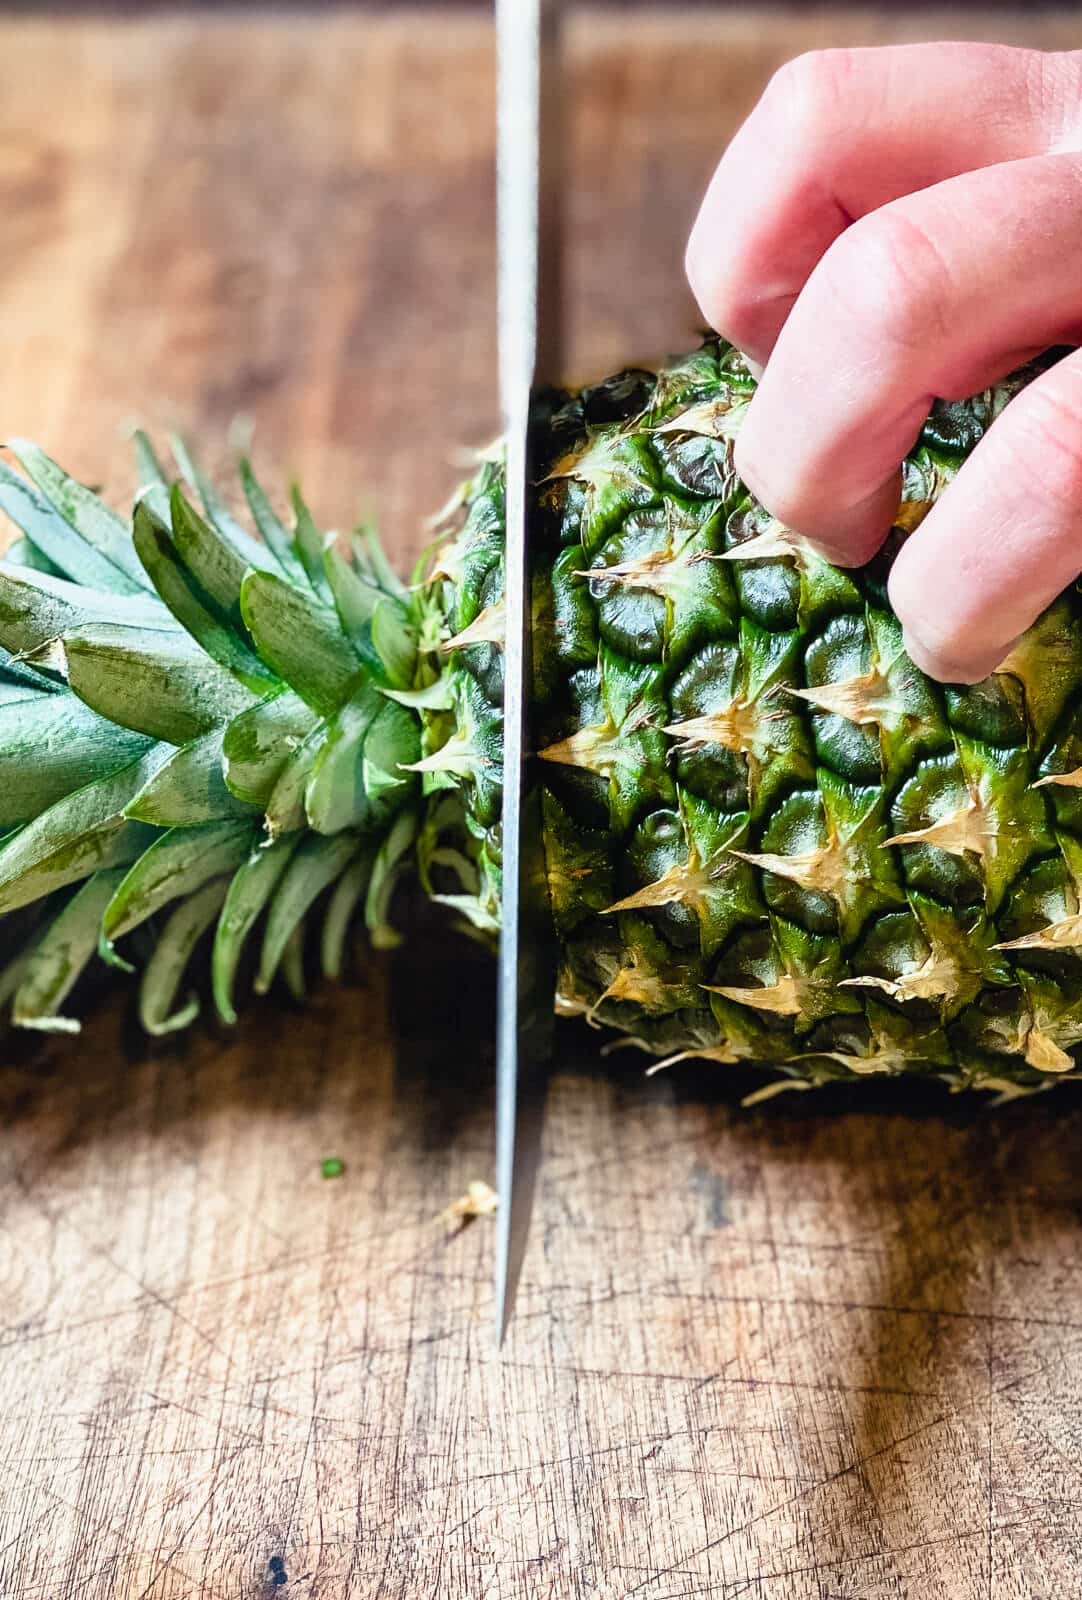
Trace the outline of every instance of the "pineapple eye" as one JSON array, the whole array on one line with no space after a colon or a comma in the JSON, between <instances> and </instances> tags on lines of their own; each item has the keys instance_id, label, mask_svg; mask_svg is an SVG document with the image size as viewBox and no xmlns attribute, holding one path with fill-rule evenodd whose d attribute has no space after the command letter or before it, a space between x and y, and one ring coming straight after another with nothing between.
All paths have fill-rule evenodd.
<instances>
[{"instance_id":1,"label":"pineapple eye","mask_svg":"<svg viewBox=\"0 0 1082 1600\"><path fill-rule=\"evenodd\" d=\"M677 813L670 811L658 811L647 817L640 826L640 835L651 845L667 845L679 840L682 836L680 819Z\"/></svg>"}]
</instances>

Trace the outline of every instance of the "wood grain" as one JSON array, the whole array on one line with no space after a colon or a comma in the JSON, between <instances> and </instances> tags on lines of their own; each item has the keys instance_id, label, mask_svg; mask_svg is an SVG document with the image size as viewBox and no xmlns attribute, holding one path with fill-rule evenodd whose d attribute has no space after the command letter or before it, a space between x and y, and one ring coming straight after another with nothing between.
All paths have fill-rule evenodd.
<instances>
[{"instance_id":1,"label":"wood grain","mask_svg":"<svg viewBox=\"0 0 1082 1600\"><path fill-rule=\"evenodd\" d=\"M449 1233L432 1219L472 1178L491 1177L491 977L481 960L419 931L394 958L359 955L351 982L296 1011L280 1001L252 1009L239 1035L205 1026L167 1049L138 1039L122 996L97 1006L81 1041L6 1040L0 1080L0 1588L5 1600L219 1600L280 1594L300 1600L684 1600L1069 1600L1082 1590L1082 1110L1068 1094L997 1111L935 1095L790 1096L745 1113L734 1081L716 1069L645 1080L634 1057L598 1058L595 1036L567 1029L551 1100L543 1178L518 1314L503 1356L491 1350L490 1225ZM299 469L325 517L345 520L366 489L401 555L420 548L422 518L449 486L448 453L493 431L491 45L483 19L397 11L381 17L257 15L94 22L0 21L0 419L120 494L129 484L123 422L181 423L221 461L223 433L238 411L253 417L261 466ZM961 32L1082 46L1078 18L880 21L818 13L801 21L669 12L581 22L575 42L573 337L583 371L683 342L693 319L679 285L683 234L716 152L781 58L815 44ZM340 1180L319 1177L326 1155L346 1161Z\"/></svg>"}]
</instances>

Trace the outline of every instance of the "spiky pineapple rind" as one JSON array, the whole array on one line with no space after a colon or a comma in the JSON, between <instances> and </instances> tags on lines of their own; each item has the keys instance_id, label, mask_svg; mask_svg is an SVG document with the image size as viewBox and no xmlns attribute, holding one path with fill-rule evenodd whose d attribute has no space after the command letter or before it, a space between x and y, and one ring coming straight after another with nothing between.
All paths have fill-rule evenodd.
<instances>
[{"instance_id":1,"label":"spiky pineapple rind","mask_svg":"<svg viewBox=\"0 0 1082 1600\"><path fill-rule=\"evenodd\" d=\"M534 506L535 687L552 907L563 950L559 1010L616 1028L660 1058L768 1063L781 1083L906 1074L1027 1093L1076 1075L1082 1030L1082 804L1070 775L1082 769L1082 605L1074 589L1049 608L997 675L974 687L934 685L910 663L885 594L890 558L1033 368L963 403L937 403L905 464L897 526L883 554L863 571L839 572L752 501L734 472L732 447L754 384L737 352L715 339L654 375L637 370L551 402L550 453ZM455 670L495 707L500 681L495 645L477 637L477 619L499 607L498 469L484 468L468 494L466 519L447 559L446 627L465 642ZM461 772L470 825L491 850L495 832Z\"/></svg>"}]
</instances>

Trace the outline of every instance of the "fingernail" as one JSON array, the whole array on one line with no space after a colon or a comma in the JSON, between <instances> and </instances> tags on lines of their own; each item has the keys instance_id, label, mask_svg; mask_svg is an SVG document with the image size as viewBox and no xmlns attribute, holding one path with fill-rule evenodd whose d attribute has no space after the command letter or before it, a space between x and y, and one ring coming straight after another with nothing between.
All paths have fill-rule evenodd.
<instances>
[{"instance_id":1,"label":"fingernail","mask_svg":"<svg viewBox=\"0 0 1082 1600\"><path fill-rule=\"evenodd\" d=\"M944 671L944 664L935 653L927 649L907 625L903 624L902 635L903 648L908 657L919 670L928 676L939 681L948 681L949 674Z\"/></svg>"},{"instance_id":2,"label":"fingernail","mask_svg":"<svg viewBox=\"0 0 1082 1600\"><path fill-rule=\"evenodd\" d=\"M945 684L974 684L982 681L992 673L1007 654L1007 649L998 649L977 659L965 660L947 657L933 647L926 646L910 627L903 624L903 648L915 666L928 677Z\"/></svg>"},{"instance_id":3,"label":"fingernail","mask_svg":"<svg viewBox=\"0 0 1082 1600\"><path fill-rule=\"evenodd\" d=\"M755 380L759 382L762 378L765 368L765 364L759 362L743 352L745 365Z\"/></svg>"},{"instance_id":4,"label":"fingernail","mask_svg":"<svg viewBox=\"0 0 1082 1600\"><path fill-rule=\"evenodd\" d=\"M889 529L898 494L893 479L854 504L842 510L833 499L797 486L788 496L777 484L779 462L784 464L784 455L760 444L757 429L749 425L756 412L753 401L748 420L735 441L734 464L737 473L754 497L781 522L802 534L825 560L837 566L854 567L865 565L879 549Z\"/></svg>"},{"instance_id":5,"label":"fingernail","mask_svg":"<svg viewBox=\"0 0 1082 1600\"><path fill-rule=\"evenodd\" d=\"M852 550L829 544L821 539L809 538L808 542L817 555L826 562L840 568L863 566L868 558L861 554L854 557Z\"/></svg>"}]
</instances>

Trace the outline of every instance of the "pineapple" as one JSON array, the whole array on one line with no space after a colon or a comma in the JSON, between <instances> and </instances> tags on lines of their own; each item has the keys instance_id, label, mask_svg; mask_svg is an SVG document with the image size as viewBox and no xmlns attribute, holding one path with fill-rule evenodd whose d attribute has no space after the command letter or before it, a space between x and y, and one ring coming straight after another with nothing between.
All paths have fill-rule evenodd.
<instances>
[{"instance_id":1,"label":"pineapple","mask_svg":"<svg viewBox=\"0 0 1082 1600\"><path fill-rule=\"evenodd\" d=\"M891 555L1031 369L964 403L937 403L908 459L893 543L865 570L837 571L754 502L733 473L732 444L755 383L737 352L715 338L656 373L636 370L543 401L546 453L533 516L534 691L551 907L561 953L556 1009L614 1029L667 1064L692 1056L767 1066L766 1092L876 1073L918 1075L1015 1094L1075 1076L1082 1009L1082 604L1073 590L1053 604L993 677L974 687L939 687L909 662L884 588ZM64 1006L80 974L95 962L137 972L140 1020L152 1034L185 1027L199 1010L188 979L207 951L216 1011L232 1023L242 978L264 992L279 975L299 993L307 954L335 978L356 919L376 946L392 944L391 898L405 874L483 940L497 935L500 911L503 491L499 453L483 458L447 509L435 548L403 583L367 531L344 544L321 533L298 492L287 531L245 462L240 474L258 539L230 513L178 446L178 483L137 435L142 486L129 524L30 443L12 444L23 472L0 466L0 507L22 532L0 574L0 1002L21 1027L76 1030Z\"/></svg>"}]
</instances>

